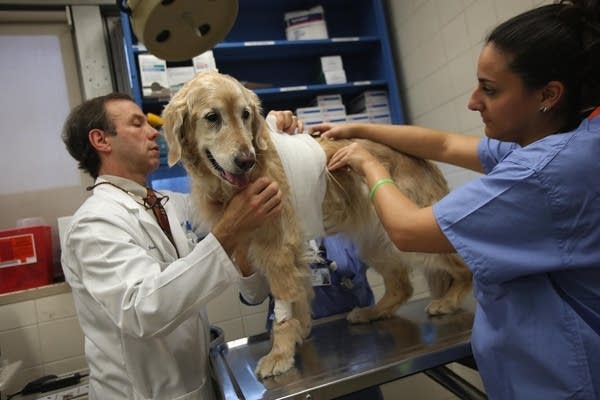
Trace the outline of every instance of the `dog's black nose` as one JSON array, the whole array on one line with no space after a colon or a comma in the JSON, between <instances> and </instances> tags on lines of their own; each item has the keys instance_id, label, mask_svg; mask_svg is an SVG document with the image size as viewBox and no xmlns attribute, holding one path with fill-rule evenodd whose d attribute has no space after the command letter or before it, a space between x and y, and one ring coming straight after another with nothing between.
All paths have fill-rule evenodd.
<instances>
[{"instance_id":1,"label":"dog's black nose","mask_svg":"<svg viewBox=\"0 0 600 400\"><path fill-rule=\"evenodd\" d=\"M244 171L248 171L253 167L255 163L255 159L253 156L249 155L243 155L239 156L236 156L234 160L235 165L239 168Z\"/></svg>"}]
</instances>

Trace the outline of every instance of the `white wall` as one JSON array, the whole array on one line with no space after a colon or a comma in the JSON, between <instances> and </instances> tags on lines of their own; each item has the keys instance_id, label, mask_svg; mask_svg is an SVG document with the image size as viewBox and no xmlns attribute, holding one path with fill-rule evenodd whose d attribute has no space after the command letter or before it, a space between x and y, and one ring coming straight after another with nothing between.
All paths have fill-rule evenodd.
<instances>
[{"instance_id":1,"label":"white wall","mask_svg":"<svg viewBox=\"0 0 600 400\"><path fill-rule=\"evenodd\" d=\"M534 6L552 1L528 0L387 0L390 34L408 123L412 124L475 135L484 135L480 114L467 109L468 100L476 84L476 64L485 36L499 23ZM475 177L475 173L447 165L440 165L452 189Z\"/></svg>"},{"instance_id":2,"label":"white wall","mask_svg":"<svg viewBox=\"0 0 600 400\"><path fill-rule=\"evenodd\" d=\"M13 17L6 12L0 14L0 74L2 81L0 139L3 145L0 160L0 168L3 172L0 187L0 229L9 229L15 227L19 219L30 217L42 217L52 228L53 244L53 262L56 274L60 275L59 254L56 217L66 215L71 215L87 196L84 187L85 178L78 171L76 162L67 152L61 138L61 132L64 121L70 109L81 101L80 88L71 29L64 13L50 12L53 22L47 22L46 12L38 14L40 21L22 20L22 12Z\"/></svg>"},{"instance_id":3,"label":"white wall","mask_svg":"<svg viewBox=\"0 0 600 400\"><path fill-rule=\"evenodd\" d=\"M84 356L84 344L83 335L76 316L72 295L68 288L55 288L54 293L61 292L36 299L31 299L0 306L0 349L2 353L1 359L6 362L22 361L21 368L3 395L17 392L28 382L43 375L52 374L58 375L87 368ZM45 287L39 291L48 291Z\"/></svg>"}]
</instances>

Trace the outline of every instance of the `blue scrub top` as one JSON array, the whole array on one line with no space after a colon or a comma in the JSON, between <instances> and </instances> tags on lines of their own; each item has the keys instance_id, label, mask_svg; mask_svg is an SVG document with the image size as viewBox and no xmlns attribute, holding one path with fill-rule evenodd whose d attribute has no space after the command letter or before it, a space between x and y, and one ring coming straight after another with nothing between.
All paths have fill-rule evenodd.
<instances>
[{"instance_id":1,"label":"blue scrub top","mask_svg":"<svg viewBox=\"0 0 600 400\"><path fill-rule=\"evenodd\" d=\"M585 120L572 132L551 135L525 147L486 138L481 140L478 151L486 175L453 191L433 207L437 223L474 274L474 291L478 302L472 336L473 352L490 399L600 399L600 331L595 331L600 325L600 117Z\"/></svg>"}]
</instances>

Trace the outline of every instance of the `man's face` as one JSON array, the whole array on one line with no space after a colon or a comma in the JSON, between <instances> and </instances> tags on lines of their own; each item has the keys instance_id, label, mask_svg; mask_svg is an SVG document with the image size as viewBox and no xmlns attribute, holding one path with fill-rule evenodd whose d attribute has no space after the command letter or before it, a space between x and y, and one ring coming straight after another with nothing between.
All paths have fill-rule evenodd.
<instances>
[{"instance_id":1,"label":"man's face","mask_svg":"<svg viewBox=\"0 0 600 400\"><path fill-rule=\"evenodd\" d=\"M116 135L107 137L111 142L111 162L119 169L120 175L132 179L140 177L145 181L147 174L159 167L159 147L156 141L159 134L148 122L146 117L136 103L128 100L111 100L106 105L107 113L114 126Z\"/></svg>"}]
</instances>

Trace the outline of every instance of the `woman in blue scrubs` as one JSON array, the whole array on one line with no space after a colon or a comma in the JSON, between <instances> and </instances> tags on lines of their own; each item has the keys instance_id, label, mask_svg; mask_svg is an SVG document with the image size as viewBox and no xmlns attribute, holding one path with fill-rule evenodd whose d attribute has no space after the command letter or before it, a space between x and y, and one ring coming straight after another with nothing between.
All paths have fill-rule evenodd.
<instances>
[{"instance_id":1,"label":"woman in blue scrubs","mask_svg":"<svg viewBox=\"0 0 600 400\"><path fill-rule=\"evenodd\" d=\"M458 252L473 271L475 296L478 302L472 337L473 352L486 390L491 399L600 399L600 106L600 5L598 0L572 0L539 7L510 19L493 30L486 40L478 61L477 84L467 107L481 114L486 136L482 138L411 126L349 124L337 126L323 124L313 129L332 139L354 137L371 139L416 156L461 166L484 174L479 178L453 191L432 207L419 208L389 182L390 172L356 142L334 154L329 163L330 170L348 166L361 175L372 189L373 204L389 235L399 249L406 251L433 252Z\"/></svg>"}]
</instances>

